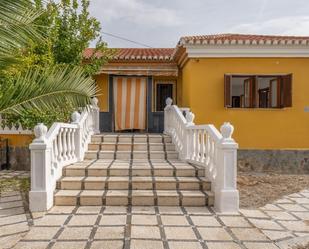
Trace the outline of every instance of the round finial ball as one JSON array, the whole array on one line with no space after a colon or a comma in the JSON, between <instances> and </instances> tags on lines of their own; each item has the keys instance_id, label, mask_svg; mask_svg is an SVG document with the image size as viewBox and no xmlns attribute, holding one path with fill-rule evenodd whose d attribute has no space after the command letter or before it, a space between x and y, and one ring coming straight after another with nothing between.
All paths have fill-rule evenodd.
<instances>
[{"instance_id":1,"label":"round finial ball","mask_svg":"<svg viewBox=\"0 0 309 249\"><path fill-rule=\"evenodd\" d=\"M189 123L193 123L195 117L194 113L193 113L189 111L187 111L186 114L186 121Z\"/></svg>"},{"instance_id":2,"label":"round finial ball","mask_svg":"<svg viewBox=\"0 0 309 249\"><path fill-rule=\"evenodd\" d=\"M173 100L172 99L168 97L166 100L166 104L167 106L171 106L173 102Z\"/></svg>"},{"instance_id":3,"label":"round finial ball","mask_svg":"<svg viewBox=\"0 0 309 249\"><path fill-rule=\"evenodd\" d=\"M75 111L76 112L73 112L71 116L72 122L74 122L74 123L79 121L80 117L81 116L79 112Z\"/></svg>"},{"instance_id":4,"label":"round finial ball","mask_svg":"<svg viewBox=\"0 0 309 249\"><path fill-rule=\"evenodd\" d=\"M45 140L44 139L47 132L47 126L46 126L42 123L40 123L34 127L34 134L37 139Z\"/></svg>"},{"instance_id":5,"label":"round finial ball","mask_svg":"<svg viewBox=\"0 0 309 249\"><path fill-rule=\"evenodd\" d=\"M91 100L91 104L94 106L97 106L98 104L98 99L95 97L94 96Z\"/></svg>"},{"instance_id":6,"label":"round finial ball","mask_svg":"<svg viewBox=\"0 0 309 249\"><path fill-rule=\"evenodd\" d=\"M221 127L220 130L222 135L224 139L231 139L234 129L234 128L229 122L225 122Z\"/></svg>"}]
</instances>

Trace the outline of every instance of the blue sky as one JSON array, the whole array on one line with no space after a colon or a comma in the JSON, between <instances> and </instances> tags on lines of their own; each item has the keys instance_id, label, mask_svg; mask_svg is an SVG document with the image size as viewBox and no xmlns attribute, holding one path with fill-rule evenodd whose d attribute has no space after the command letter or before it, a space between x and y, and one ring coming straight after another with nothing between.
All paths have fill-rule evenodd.
<instances>
[{"instance_id":1,"label":"blue sky","mask_svg":"<svg viewBox=\"0 0 309 249\"><path fill-rule=\"evenodd\" d=\"M175 47L177 42L181 36L226 33L266 34L295 35L309 35L309 0L151 0L91 0L90 11L92 15L99 19L102 25L102 31L117 35L146 44L152 47ZM108 42L109 47L141 47L141 46L124 41L102 34L103 39Z\"/></svg>"}]
</instances>

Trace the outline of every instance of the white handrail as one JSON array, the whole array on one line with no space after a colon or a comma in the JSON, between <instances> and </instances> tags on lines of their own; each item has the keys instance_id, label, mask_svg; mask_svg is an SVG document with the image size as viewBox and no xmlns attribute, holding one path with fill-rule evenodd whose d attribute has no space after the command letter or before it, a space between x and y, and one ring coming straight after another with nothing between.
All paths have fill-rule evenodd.
<instances>
[{"instance_id":1,"label":"white handrail","mask_svg":"<svg viewBox=\"0 0 309 249\"><path fill-rule=\"evenodd\" d=\"M164 133L170 135L181 159L194 164L204 167L206 175L212 183L212 189L215 194L215 209L220 212L231 212L238 211L239 207L239 195L236 184L237 178L237 152L238 144L232 139L233 127L230 123L224 123L219 132L214 125L209 124L205 125L195 125L193 121L195 116L188 108L180 108L176 105L172 105L172 101L169 97L166 101L166 106L164 112ZM185 116L182 114L185 110Z\"/></svg>"},{"instance_id":2,"label":"white handrail","mask_svg":"<svg viewBox=\"0 0 309 249\"><path fill-rule=\"evenodd\" d=\"M47 128L44 124L38 124L34 129L35 138L30 145L31 155L31 190L29 194L30 210L33 211L45 211L53 206L53 193L56 187L56 181L62 176L62 168L75 162L84 160L83 159L89 143L91 139L91 135L99 132L99 110L96 99L94 99L91 105L84 109L83 113L74 112L72 115L72 123L61 123L55 122L48 131Z\"/></svg>"}]
</instances>

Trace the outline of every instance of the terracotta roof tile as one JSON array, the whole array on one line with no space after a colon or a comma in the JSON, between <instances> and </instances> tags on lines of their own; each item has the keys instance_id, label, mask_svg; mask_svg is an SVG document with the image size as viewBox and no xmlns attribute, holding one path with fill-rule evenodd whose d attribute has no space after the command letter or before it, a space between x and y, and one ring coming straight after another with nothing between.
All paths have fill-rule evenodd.
<instances>
[{"instance_id":1,"label":"terracotta roof tile","mask_svg":"<svg viewBox=\"0 0 309 249\"><path fill-rule=\"evenodd\" d=\"M260 44L275 45L279 44L283 45L296 44L306 45L309 44L309 36L289 36L267 35L261 35L239 34L216 34L214 35L188 36L181 37L180 42L179 40L179 45L190 44L246 44L255 45Z\"/></svg>"},{"instance_id":2,"label":"terracotta roof tile","mask_svg":"<svg viewBox=\"0 0 309 249\"><path fill-rule=\"evenodd\" d=\"M172 59L172 55L175 49L173 48L116 48L114 53L112 57L111 61L123 60L138 61L171 61ZM84 58L89 58L92 54L94 50L93 48L86 48L83 54ZM100 52L97 56L101 56Z\"/></svg>"}]
</instances>

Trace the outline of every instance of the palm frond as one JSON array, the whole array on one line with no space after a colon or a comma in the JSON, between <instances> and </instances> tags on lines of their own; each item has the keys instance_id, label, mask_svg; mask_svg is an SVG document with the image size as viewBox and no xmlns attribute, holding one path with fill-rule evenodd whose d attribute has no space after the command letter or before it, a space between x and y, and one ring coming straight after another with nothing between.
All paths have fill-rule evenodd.
<instances>
[{"instance_id":1,"label":"palm frond","mask_svg":"<svg viewBox=\"0 0 309 249\"><path fill-rule=\"evenodd\" d=\"M42 40L42 37L39 32L35 24L35 20L43 13L35 9L34 8L29 0L1 0L0 3L0 63L0 70L18 61L18 58L16 58L16 51L24 47L28 44L30 40Z\"/></svg>"},{"instance_id":2,"label":"palm frond","mask_svg":"<svg viewBox=\"0 0 309 249\"><path fill-rule=\"evenodd\" d=\"M43 71L38 69L30 70L24 75L18 77L15 83L9 86L5 90L5 95L1 96L0 101L0 113L12 113L19 114L24 111L34 109L40 111L50 110L63 105L68 102L77 107L83 107L89 104L90 98L94 96L97 90L94 81L89 77L85 76L83 69L79 67L75 67L71 70L67 65L67 67L47 69Z\"/></svg>"}]
</instances>

